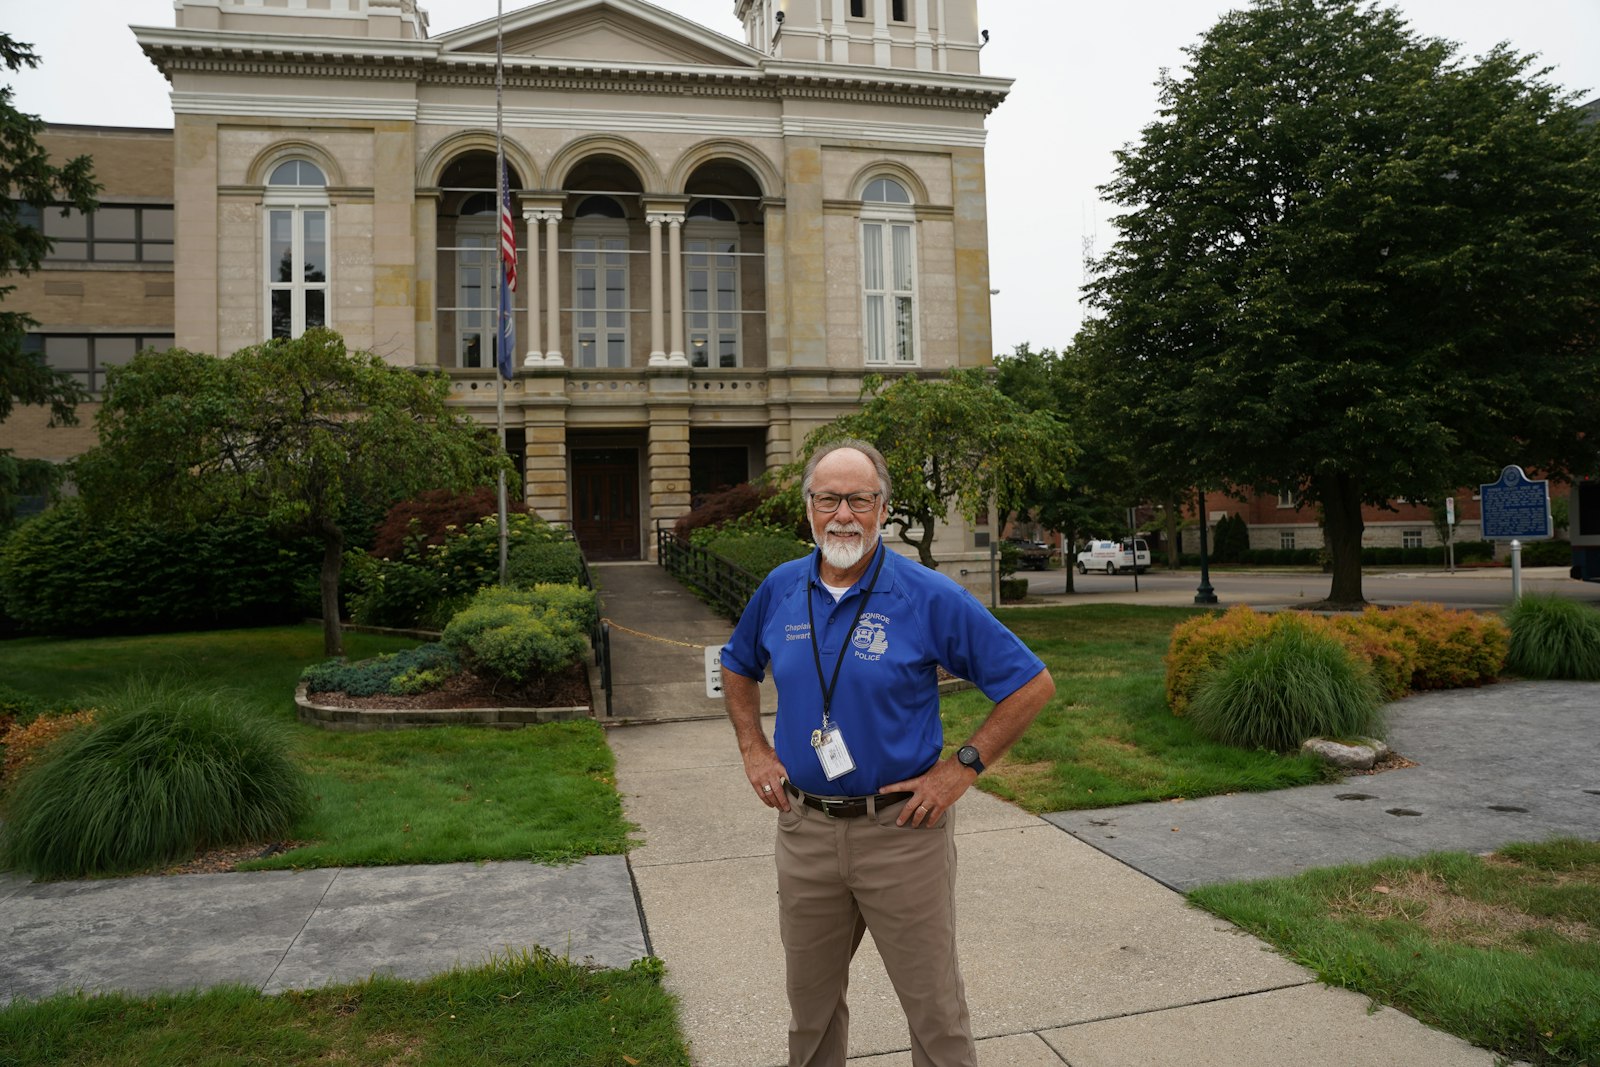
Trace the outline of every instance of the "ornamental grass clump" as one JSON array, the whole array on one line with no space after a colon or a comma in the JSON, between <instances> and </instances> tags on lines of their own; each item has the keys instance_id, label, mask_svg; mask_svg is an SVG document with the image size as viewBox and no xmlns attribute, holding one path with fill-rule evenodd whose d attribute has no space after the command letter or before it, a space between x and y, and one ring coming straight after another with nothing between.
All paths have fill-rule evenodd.
<instances>
[{"instance_id":1,"label":"ornamental grass clump","mask_svg":"<svg viewBox=\"0 0 1600 1067\"><path fill-rule=\"evenodd\" d=\"M1332 634L1291 617L1276 624L1265 639L1232 652L1201 680L1188 707L1188 717L1202 737L1239 747L1283 752L1296 750L1305 739L1318 736L1334 738L1381 737L1384 727L1381 711L1382 696L1371 669Z\"/></svg>"},{"instance_id":2,"label":"ornamental grass clump","mask_svg":"<svg viewBox=\"0 0 1600 1067\"><path fill-rule=\"evenodd\" d=\"M1581 603L1555 595L1529 594L1520 598L1506 613L1510 634L1507 669L1526 678L1553 679L1600 680L1600 611Z\"/></svg>"},{"instance_id":3,"label":"ornamental grass clump","mask_svg":"<svg viewBox=\"0 0 1600 1067\"><path fill-rule=\"evenodd\" d=\"M142 870L176 860L206 848L254 843L282 835L311 805L307 777L291 756L285 731L267 718L239 708L226 690L195 690L171 682L137 679L96 701L96 721L70 733L21 775L8 794L0 828L0 866L22 869L47 879Z\"/></svg>"}]
</instances>

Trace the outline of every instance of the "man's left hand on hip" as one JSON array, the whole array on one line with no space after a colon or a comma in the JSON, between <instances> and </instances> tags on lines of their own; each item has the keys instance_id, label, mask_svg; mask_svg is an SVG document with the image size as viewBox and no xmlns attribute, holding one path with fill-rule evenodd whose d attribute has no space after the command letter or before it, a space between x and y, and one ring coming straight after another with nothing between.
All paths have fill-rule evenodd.
<instances>
[{"instance_id":1,"label":"man's left hand on hip","mask_svg":"<svg viewBox=\"0 0 1600 1067\"><path fill-rule=\"evenodd\" d=\"M912 792L913 796L907 801L895 824L904 826L909 821L913 829L934 824L945 814L976 779L977 775L974 770L961 764L952 757L939 760L928 772L916 778L881 786L880 793Z\"/></svg>"}]
</instances>

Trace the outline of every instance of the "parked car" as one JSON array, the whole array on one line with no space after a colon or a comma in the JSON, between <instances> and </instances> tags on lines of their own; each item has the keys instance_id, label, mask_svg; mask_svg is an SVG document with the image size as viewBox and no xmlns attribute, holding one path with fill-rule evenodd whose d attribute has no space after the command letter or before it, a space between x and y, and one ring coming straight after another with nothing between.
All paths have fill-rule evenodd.
<instances>
[{"instance_id":1,"label":"parked car","mask_svg":"<svg viewBox=\"0 0 1600 1067\"><path fill-rule=\"evenodd\" d=\"M1019 568L1043 571L1047 568L1051 552L1048 546L1041 542L1020 538L1010 538L1006 541L1019 551Z\"/></svg>"},{"instance_id":2,"label":"parked car","mask_svg":"<svg viewBox=\"0 0 1600 1067\"><path fill-rule=\"evenodd\" d=\"M1127 541L1091 541L1076 555L1076 564L1080 574L1087 574L1090 570L1101 571L1107 574L1124 573L1135 568L1141 574L1147 571L1150 565L1150 555L1147 542L1141 538L1135 540L1134 547L1130 549Z\"/></svg>"}]
</instances>

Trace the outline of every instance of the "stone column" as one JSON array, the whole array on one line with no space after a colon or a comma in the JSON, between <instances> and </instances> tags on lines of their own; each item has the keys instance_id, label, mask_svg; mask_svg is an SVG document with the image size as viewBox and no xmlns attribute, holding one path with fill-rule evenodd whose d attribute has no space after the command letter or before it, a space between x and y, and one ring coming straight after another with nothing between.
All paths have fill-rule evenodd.
<instances>
[{"instance_id":1,"label":"stone column","mask_svg":"<svg viewBox=\"0 0 1600 1067\"><path fill-rule=\"evenodd\" d=\"M558 226L561 216L560 210L546 210L541 213L545 226L546 254L547 338L544 357L546 365L560 365L564 363L560 343L559 260Z\"/></svg>"},{"instance_id":2,"label":"stone column","mask_svg":"<svg viewBox=\"0 0 1600 1067\"><path fill-rule=\"evenodd\" d=\"M685 216L682 212L666 214L666 220L670 225L669 242L671 299L671 350L667 362L671 365L688 365L685 350L683 274L682 259L682 226Z\"/></svg>"},{"instance_id":3,"label":"stone column","mask_svg":"<svg viewBox=\"0 0 1600 1067\"><path fill-rule=\"evenodd\" d=\"M525 209L522 214L527 227L527 242L523 268L521 272L523 288L526 293L527 309L527 325L526 336L528 348L524 361L524 366L537 366L543 364L544 360L540 348L540 327L539 212L531 209Z\"/></svg>"},{"instance_id":4,"label":"stone column","mask_svg":"<svg viewBox=\"0 0 1600 1067\"><path fill-rule=\"evenodd\" d=\"M874 64L879 67L889 67L892 61L891 40L887 22L888 10L888 0L880 0L880 2L872 4L873 22Z\"/></svg>"},{"instance_id":5,"label":"stone column","mask_svg":"<svg viewBox=\"0 0 1600 1067\"><path fill-rule=\"evenodd\" d=\"M668 217L663 213L649 213L647 217L649 232L651 350L649 356L649 366L665 365L668 358L664 349L664 324L661 227Z\"/></svg>"},{"instance_id":6,"label":"stone column","mask_svg":"<svg viewBox=\"0 0 1600 1067\"><path fill-rule=\"evenodd\" d=\"M689 419L687 407L674 404L651 404L647 452L648 517L651 528L659 521L673 520L689 511Z\"/></svg>"}]
</instances>

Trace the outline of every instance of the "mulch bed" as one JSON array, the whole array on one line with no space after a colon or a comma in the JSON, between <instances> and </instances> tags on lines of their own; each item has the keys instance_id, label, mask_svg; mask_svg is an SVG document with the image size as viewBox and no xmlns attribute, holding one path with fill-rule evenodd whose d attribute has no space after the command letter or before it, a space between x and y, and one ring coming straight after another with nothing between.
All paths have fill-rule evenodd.
<instances>
[{"instance_id":1,"label":"mulch bed","mask_svg":"<svg viewBox=\"0 0 1600 1067\"><path fill-rule=\"evenodd\" d=\"M543 677L531 683L520 686L505 682L497 683L464 670L437 689L408 696L352 696L338 691L321 691L308 694L308 699L319 705L344 708L421 710L505 707L532 708L590 706L591 698L586 665L581 661L564 672Z\"/></svg>"}]
</instances>

